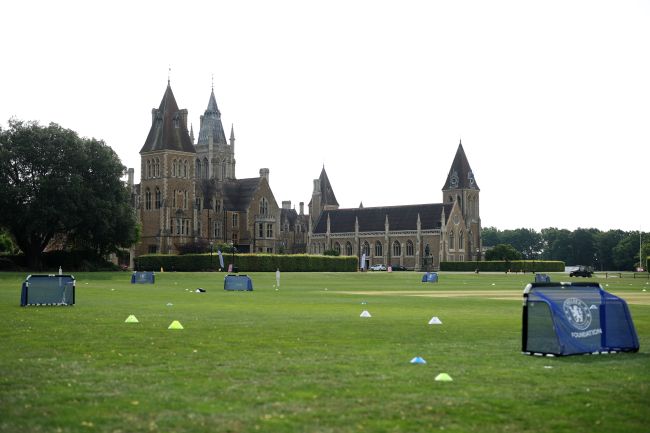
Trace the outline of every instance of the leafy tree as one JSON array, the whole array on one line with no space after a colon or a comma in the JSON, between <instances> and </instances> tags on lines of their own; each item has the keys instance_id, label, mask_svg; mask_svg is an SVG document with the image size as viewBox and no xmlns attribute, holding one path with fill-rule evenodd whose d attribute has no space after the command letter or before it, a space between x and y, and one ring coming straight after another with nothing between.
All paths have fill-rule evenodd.
<instances>
[{"instance_id":1,"label":"leafy tree","mask_svg":"<svg viewBox=\"0 0 650 433\"><path fill-rule=\"evenodd\" d=\"M492 260L521 260L522 256L512 245L506 244L498 244L492 248L487 251L485 255L485 259L489 261Z\"/></svg>"},{"instance_id":2,"label":"leafy tree","mask_svg":"<svg viewBox=\"0 0 650 433\"><path fill-rule=\"evenodd\" d=\"M617 267L614 265L613 252L614 247L625 237L625 232L618 230L610 230L606 232L600 232L595 236L596 258L596 268L601 270L613 270Z\"/></svg>"},{"instance_id":3,"label":"leafy tree","mask_svg":"<svg viewBox=\"0 0 650 433\"><path fill-rule=\"evenodd\" d=\"M500 231L495 227L486 227L481 230L481 238L483 246L495 246L500 243L504 243L500 241Z\"/></svg>"},{"instance_id":4,"label":"leafy tree","mask_svg":"<svg viewBox=\"0 0 650 433\"><path fill-rule=\"evenodd\" d=\"M628 232L625 236L613 249L613 257L615 269L620 270L633 270L638 262L639 248L639 236L638 232Z\"/></svg>"},{"instance_id":5,"label":"leafy tree","mask_svg":"<svg viewBox=\"0 0 650 433\"><path fill-rule=\"evenodd\" d=\"M6 130L0 129L0 209L0 224L12 234L17 246L25 253L29 267L37 270L41 267L40 254L56 234L64 234L70 242L78 246L89 247L102 254L114 251L119 247L128 247L136 241L137 233L134 214L129 203L129 194L125 184L119 179L124 175L125 168L113 150L102 141L79 137L76 132L51 123L46 128L35 122L26 122L10 119Z\"/></svg>"},{"instance_id":6,"label":"leafy tree","mask_svg":"<svg viewBox=\"0 0 650 433\"><path fill-rule=\"evenodd\" d=\"M551 228L541 229L542 243L542 259L547 260L558 260L563 261L566 263L573 263L572 244L572 233L565 229Z\"/></svg>"},{"instance_id":7,"label":"leafy tree","mask_svg":"<svg viewBox=\"0 0 650 433\"><path fill-rule=\"evenodd\" d=\"M520 252L525 259L535 259L540 255L542 248L542 236L533 229L520 228L513 230L507 230L503 231L500 237L500 243L512 245L516 250Z\"/></svg>"},{"instance_id":8,"label":"leafy tree","mask_svg":"<svg viewBox=\"0 0 650 433\"><path fill-rule=\"evenodd\" d=\"M6 232L6 230L0 228L0 253L14 253L16 249L9 233Z\"/></svg>"},{"instance_id":9,"label":"leafy tree","mask_svg":"<svg viewBox=\"0 0 650 433\"><path fill-rule=\"evenodd\" d=\"M587 229L577 228L572 235L572 250L573 260L569 263L587 265L592 266L596 264L596 253L595 236L598 231L595 229Z\"/></svg>"}]
</instances>

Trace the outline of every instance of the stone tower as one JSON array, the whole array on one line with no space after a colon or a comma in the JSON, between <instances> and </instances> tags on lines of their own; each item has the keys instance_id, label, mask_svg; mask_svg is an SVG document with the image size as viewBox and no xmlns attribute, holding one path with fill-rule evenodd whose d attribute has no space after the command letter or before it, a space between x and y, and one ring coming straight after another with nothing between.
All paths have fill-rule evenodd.
<instances>
[{"instance_id":1,"label":"stone tower","mask_svg":"<svg viewBox=\"0 0 650 433\"><path fill-rule=\"evenodd\" d=\"M445 183L442 189L443 195L443 203L452 203L456 200L459 205L464 219L469 231L467 238L467 243L466 247L471 253L471 255L475 260L480 253L481 245L481 224L479 208L479 197L480 191L466 156L461 142L460 142Z\"/></svg>"},{"instance_id":2,"label":"stone tower","mask_svg":"<svg viewBox=\"0 0 650 433\"><path fill-rule=\"evenodd\" d=\"M187 110L179 109L169 82L158 109L152 109L152 121L149 133L143 146L140 151L141 161L140 207L138 211L143 229L140 242L137 247L137 254L174 252L177 244L182 243L191 238L193 233L194 207L194 166L195 152L187 126Z\"/></svg>"},{"instance_id":3,"label":"stone tower","mask_svg":"<svg viewBox=\"0 0 650 433\"><path fill-rule=\"evenodd\" d=\"M229 144L226 140L225 134L221 119L221 114L218 108L214 93L214 89L212 89L208 105L204 113L200 118L200 127L198 139L196 146L196 154L195 169L197 179L214 179L218 181L236 180L235 167L235 147L234 126L231 127Z\"/></svg>"}]
</instances>

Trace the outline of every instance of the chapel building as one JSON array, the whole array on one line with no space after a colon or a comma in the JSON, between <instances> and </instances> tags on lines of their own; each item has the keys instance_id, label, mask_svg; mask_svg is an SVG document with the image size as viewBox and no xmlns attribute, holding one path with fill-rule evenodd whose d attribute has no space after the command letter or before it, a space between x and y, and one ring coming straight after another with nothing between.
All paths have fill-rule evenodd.
<instances>
[{"instance_id":1,"label":"chapel building","mask_svg":"<svg viewBox=\"0 0 650 433\"><path fill-rule=\"evenodd\" d=\"M443 201L439 203L376 207L340 208L324 167L318 179L314 180L314 187L310 204L309 253L320 254L332 249L342 255L353 255L365 260L364 267L380 264L387 266L400 266L415 270L437 270L441 261L470 261L479 259L481 252L481 224L479 210L479 189L461 143L460 142L442 191Z\"/></svg>"}]
</instances>

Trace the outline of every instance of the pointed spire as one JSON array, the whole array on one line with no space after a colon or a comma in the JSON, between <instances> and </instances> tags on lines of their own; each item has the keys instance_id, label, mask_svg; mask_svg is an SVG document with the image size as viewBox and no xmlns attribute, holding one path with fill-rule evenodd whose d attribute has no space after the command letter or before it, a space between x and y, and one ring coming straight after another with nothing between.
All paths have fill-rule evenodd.
<instances>
[{"instance_id":1,"label":"pointed spire","mask_svg":"<svg viewBox=\"0 0 650 433\"><path fill-rule=\"evenodd\" d=\"M364 207L363 203L361 200L359 207L361 209L365 208Z\"/></svg>"},{"instance_id":2,"label":"pointed spire","mask_svg":"<svg viewBox=\"0 0 650 433\"><path fill-rule=\"evenodd\" d=\"M323 164L323 167L319 179L319 183L321 195L321 206L334 206L338 209L339 205L334 193Z\"/></svg>"},{"instance_id":3,"label":"pointed spire","mask_svg":"<svg viewBox=\"0 0 650 433\"><path fill-rule=\"evenodd\" d=\"M231 123L231 127L230 138L231 146L235 140L234 129L234 124Z\"/></svg>"},{"instance_id":4,"label":"pointed spire","mask_svg":"<svg viewBox=\"0 0 650 433\"><path fill-rule=\"evenodd\" d=\"M191 124L190 134L190 138L193 145L194 143L194 139L193 124Z\"/></svg>"},{"instance_id":5,"label":"pointed spire","mask_svg":"<svg viewBox=\"0 0 650 433\"><path fill-rule=\"evenodd\" d=\"M445 183L443 187L443 191L453 189L479 189L474 177L474 175L470 166L462 145L462 139L459 143L458 148L450 169Z\"/></svg>"},{"instance_id":6,"label":"pointed spire","mask_svg":"<svg viewBox=\"0 0 650 433\"><path fill-rule=\"evenodd\" d=\"M201 115L201 123L197 145L208 145L211 135L214 144L219 145L226 145L227 143L221 119L221 114L218 107L214 93L214 89L212 87L208 105L202 117Z\"/></svg>"},{"instance_id":7,"label":"pointed spire","mask_svg":"<svg viewBox=\"0 0 650 433\"><path fill-rule=\"evenodd\" d=\"M195 153L187 128L187 110L183 109L179 109L168 80L168 84L158 109L152 109L152 124L149 133L140 153L161 150L172 150Z\"/></svg>"}]
</instances>

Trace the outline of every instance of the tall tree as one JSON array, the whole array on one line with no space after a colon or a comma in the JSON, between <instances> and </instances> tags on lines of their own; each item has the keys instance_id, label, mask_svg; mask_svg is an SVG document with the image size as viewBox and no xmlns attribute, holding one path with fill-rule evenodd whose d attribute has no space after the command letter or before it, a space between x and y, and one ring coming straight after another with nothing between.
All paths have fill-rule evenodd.
<instances>
[{"instance_id":1,"label":"tall tree","mask_svg":"<svg viewBox=\"0 0 650 433\"><path fill-rule=\"evenodd\" d=\"M498 244L486 252L485 257L486 260L520 260L522 257L521 253L515 249L512 245L506 244Z\"/></svg>"},{"instance_id":2,"label":"tall tree","mask_svg":"<svg viewBox=\"0 0 650 433\"><path fill-rule=\"evenodd\" d=\"M100 253L106 253L120 246L130 246L136 239L135 217L129 203L129 195L125 185L120 179L124 173L125 168L113 150L101 141L79 137L77 133L53 123L45 128L36 122L27 122L11 119L6 130L0 129L0 209L0 222L12 235L18 247L23 251L31 268L40 269L40 254L56 234L63 234L77 243L91 248Z\"/></svg>"},{"instance_id":3,"label":"tall tree","mask_svg":"<svg viewBox=\"0 0 650 433\"><path fill-rule=\"evenodd\" d=\"M495 227L486 227L481 230L481 239L483 246L495 246L498 244L503 243L500 239L500 231Z\"/></svg>"},{"instance_id":4,"label":"tall tree","mask_svg":"<svg viewBox=\"0 0 650 433\"><path fill-rule=\"evenodd\" d=\"M550 228L546 228L541 230L543 247L542 258L545 260L558 260L563 261L568 264L573 263L572 244L572 233L566 229Z\"/></svg>"},{"instance_id":5,"label":"tall tree","mask_svg":"<svg viewBox=\"0 0 650 433\"><path fill-rule=\"evenodd\" d=\"M516 250L520 252L525 259L535 259L541 254L542 248L542 236L533 229L520 228L513 230L504 230L500 237L500 243L509 244L513 246Z\"/></svg>"},{"instance_id":6,"label":"tall tree","mask_svg":"<svg viewBox=\"0 0 650 433\"><path fill-rule=\"evenodd\" d=\"M596 264L596 252L595 237L598 232L596 229L589 229L577 228L572 235L572 250L573 260L569 263L593 266Z\"/></svg>"}]
</instances>

